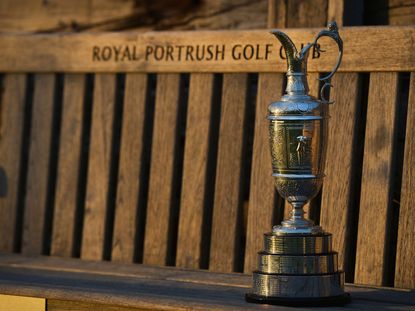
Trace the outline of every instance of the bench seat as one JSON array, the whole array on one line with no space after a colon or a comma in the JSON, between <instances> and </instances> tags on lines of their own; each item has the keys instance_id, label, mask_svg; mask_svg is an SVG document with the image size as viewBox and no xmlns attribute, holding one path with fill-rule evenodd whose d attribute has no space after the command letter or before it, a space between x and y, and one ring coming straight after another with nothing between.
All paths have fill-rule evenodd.
<instances>
[{"instance_id":1,"label":"bench seat","mask_svg":"<svg viewBox=\"0 0 415 311\"><path fill-rule=\"evenodd\" d=\"M66 310L100 310L104 311L149 310L260 310L287 310L292 308L263 306L245 303L244 294L251 287L251 277L245 274L231 273L216 273L203 270L194 270L119 263L89 261L70 258L61 258L45 256L30 257L14 254L0 254L0 292L4 294L46 298L47 311ZM415 310L415 290L406 290L388 289L377 287L365 287L354 285L347 285L345 289L352 294L353 302L346 308L362 310Z\"/></svg>"}]
</instances>

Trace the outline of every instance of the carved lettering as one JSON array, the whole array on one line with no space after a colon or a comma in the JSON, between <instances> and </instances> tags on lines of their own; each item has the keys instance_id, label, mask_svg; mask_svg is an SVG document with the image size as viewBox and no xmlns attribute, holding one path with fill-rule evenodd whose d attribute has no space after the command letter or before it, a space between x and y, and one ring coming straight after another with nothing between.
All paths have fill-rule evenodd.
<instances>
[{"instance_id":1,"label":"carved lettering","mask_svg":"<svg viewBox=\"0 0 415 311\"><path fill-rule=\"evenodd\" d=\"M189 46L186 47L186 61L190 60L189 59L193 61L194 60L193 55L193 53L194 47L189 45Z\"/></svg>"},{"instance_id":2,"label":"carved lettering","mask_svg":"<svg viewBox=\"0 0 415 311\"><path fill-rule=\"evenodd\" d=\"M223 60L224 60L225 50L225 45L220 46L216 45L216 49L215 60L219 60L219 59L219 55L221 57L220 59Z\"/></svg>"},{"instance_id":3,"label":"carved lettering","mask_svg":"<svg viewBox=\"0 0 415 311\"><path fill-rule=\"evenodd\" d=\"M118 61L118 59L121 49L121 47L119 47L113 46L112 48L114 52L114 55L115 61Z\"/></svg>"},{"instance_id":4,"label":"carved lettering","mask_svg":"<svg viewBox=\"0 0 415 311\"><path fill-rule=\"evenodd\" d=\"M159 45L156 45L154 53L154 58L159 61L163 59L165 52L164 54L165 50L164 47Z\"/></svg>"},{"instance_id":5,"label":"carved lettering","mask_svg":"<svg viewBox=\"0 0 415 311\"><path fill-rule=\"evenodd\" d=\"M236 60L240 60L242 55L241 48L242 50L242 45L238 44L236 45L232 48L232 58Z\"/></svg>"},{"instance_id":6,"label":"carved lettering","mask_svg":"<svg viewBox=\"0 0 415 311\"><path fill-rule=\"evenodd\" d=\"M213 61L223 61L227 58L238 61L260 61L269 60L276 49L280 59L286 59L285 51L282 46L276 47L272 44L234 44L230 45L220 44L180 45L164 44L149 44L144 47L132 44L128 45L114 45L92 46L92 61L97 62L106 62L110 61L117 62L137 61L142 60L148 62L154 61L159 62L190 62ZM317 47L312 47L312 59L319 58L322 51ZM304 44L300 44L299 49L304 47Z\"/></svg>"},{"instance_id":7,"label":"carved lettering","mask_svg":"<svg viewBox=\"0 0 415 311\"><path fill-rule=\"evenodd\" d=\"M132 56L131 56L129 47L127 46L124 50L122 54L121 61L125 61L126 60L130 61L132 60Z\"/></svg>"},{"instance_id":8,"label":"carved lettering","mask_svg":"<svg viewBox=\"0 0 415 311\"><path fill-rule=\"evenodd\" d=\"M265 58L267 61L270 53L271 55L271 49L273 45L271 44L266 44L265 53Z\"/></svg>"},{"instance_id":9,"label":"carved lettering","mask_svg":"<svg viewBox=\"0 0 415 311\"><path fill-rule=\"evenodd\" d=\"M180 45L179 45L175 47L179 48L178 49L178 61L181 61L182 51L182 49L186 46Z\"/></svg>"},{"instance_id":10,"label":"carved lettering","mask_svg":"<svg viewBox=\"0 0 415 311\"><path fill-rule=\"evenodd\" d=\"M207 52L208 56L206 58L207 62L208 61L212 60L214 56L213 51L214 46L212 45L208 45L207 48Z\"/></svg>"},{"instance_id":11,"label":"carved lettering","mask_svg":"<svg viewBox=\"0 0 415 311\"><path fill-rule=\"evenodd\" d=\"M313 51L312 56L313 59L321 57L320 56L320 46L317 42L316 46L313 47Z\"/></svg>"},{"instance_id":12,"label":"carved lettering","mask_svg":"<svg viewBox=\"0 0 415 311\"><path fill-rule=\"evenodd\" d=\"M93 49L93 55L92 60L95 61L99 61L101 60L100 57L99 53L100 49L98 46L94 46Z\"/></svg>"},{"instance_id":13,"label":"carved lettering","mask_svg":"<svg viewBox=\"0 0 415 311\"><path fill-rule=\"evenodd\" d=\"M152 46L148 46L146 47L146 51L145 60L147 61L149 60L149 56L153 53L154 49Z\"/></svg>"},{"instance_id":14,"label":"carved lettering","mask_svg":"<svg viewBox=\"0 0 415 311\"><path fill-rule=\"evenodd\" d=\"M251 60L254 55L254 48L253 46L249 44L250 45L246 45L243 50L244 59L247 60Z\"/></svg>"},{"instance_id":15,"label":"carved lettering","mask_svg":"<svg viewBox=\"0 0 415 311\"><path fill-rule=\"evenodd\" d=\"M199 46L198 44L196 47L196 58L198 61L202 61L204 59L205 51L205 45Z\"/></svg>"},{"instance_id":16,"label":"carved lettering","mask_svg":"<svg viewBox=\"0 0 415 311\"><path fill-rule=\"evenodd\" d=\"M167 45L166 54L166 60L172 60L172 61L174 60L173 55L173 47L169 45L168 47Z\"/></svg>"},{"instance_id":17,"label":"carved lettering","mask_svg":"<svg viewBox=\"0 0 415 311\"><path fill-rule=\"evenodd\" d=\"M112 51L111 47L107 46L104 46L101 51L101 58L105 61L109 61L112 56Z\"/></svg>"}]
</instances>

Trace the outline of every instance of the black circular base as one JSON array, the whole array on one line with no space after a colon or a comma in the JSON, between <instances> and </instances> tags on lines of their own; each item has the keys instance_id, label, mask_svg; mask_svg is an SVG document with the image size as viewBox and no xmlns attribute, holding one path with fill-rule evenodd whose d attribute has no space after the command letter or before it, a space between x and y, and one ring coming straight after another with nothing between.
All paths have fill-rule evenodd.
<instances>
[{"instance_id":1,"label":"black circular base","mask_svg":"<svg viewBox=\"0 0 415 311\"><path fill-rule=\"evenodd\" d=\"M245 296L245 300L248 302L253 303L279 305L297 307L316 307L341 306L351 302L351 297L349 293L345 293L339 296L321 297L299 298L291 297L271 297L256 295L248 292Z\"/></svg>"}]
</instances>

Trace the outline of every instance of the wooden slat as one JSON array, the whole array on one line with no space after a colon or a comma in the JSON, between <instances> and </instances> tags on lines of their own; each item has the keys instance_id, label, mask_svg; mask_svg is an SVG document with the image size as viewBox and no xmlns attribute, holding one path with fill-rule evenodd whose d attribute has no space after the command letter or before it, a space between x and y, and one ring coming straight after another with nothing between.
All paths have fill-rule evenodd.
<instances>
[{"instance_id":1,"label":"wooden slat","mask_svg":"<svg viewBox=\"0 0 415 311\"><path fill-rule=\"evenodd\" d=\"M242 158L243 144L244 121L247 90L247 74L224 74L223 83L221 115L218 150L213 217L209 269L214 271L231 272L235 270L241 239L239 232L238 223L240 215L241 201L241 180L243 157Z\"/></svg>"},{"instance_id":2,"label":"wooden slat","mask_svg":"<svg viewBox=\"0 0 415 311\"><path fill-rule=\"evenodd\" d=\"M328 0L310 0L306 1L298 0L291 0L287 2L287 21L286 28L313 27L322 27L326 26L327 20L327 4Z\"/></svg>"},{"instance_id":3,"label":"wooden slat","mask_svg":"<svg viewBox=\"0 0 415 311\"><path fill-rule=\"evenodd\" d=\"M0 46L2 46L2 57L0 61L0 71L7 72L26 71L41 72L59 71L66 72L242 72L286 72L285 61L280 58L280 43L266 30L244 31L167 32L91 34L5 35L0 35ZM366 71L415 71L415 57L412 52L415 40L415 26L395 27L388 27L352 27L339 29L345 45L343 60L339 70L345 72ZM328 52L319 58L309 59L308 68L310 72L330 72L336 61L337 55L335 44L329 40L321 40ZM312 42L315 35L323 26L317 29L286 29L287 33L296 44ZM251 44L255 49L253 56L250 51L246 51L246 57L239 57L241 48ZM379 42L388 42L388 48L375 48ZM200 55L204 45L206 49L204 57ZM199 46L199 61L195 55ZM292 20L291 25L299 26ZM212 45L208 53L207 45ZM260 49L256 55L257 44ZM156 46L159 46L155 55Z\"/></svg>"},{"instance_id":4,"label":"wooden slat","mask_svg":"<svg viewBox=\"0 0 415 311\"><path fill-rule=\"evenodd\" d=\"M141 155L142 155L144 122L147 84L147 76L144 74L126 74L126 80L121 140L121 145L115 213L114 231L112 253L112 260L117 261L126 261L130 262L134 261L135 244L138 216L137 212L139 195L140 183Z\"/></svg>"},{"instance_id":5,"label":"wooden slat","mask_svg":"<svg viewBox=\"0 0 415 311\"><path fill-rule=\"evenodd\" d=\"M107 207L107 200L109 184L111 161L111 154L115 98L116 76L113 74L97 74L95 77L93 99L93 106L90 139L86 194L84 214L81 254L81 258L86 259L99 260L103 259L104 251L105 226Z\"/></svg>"},{"instance_id":6,"label":"wooden slat","mask_svg":"<svg viewBox=\"0 0 415 311\"><path fill-rule=\"evenodd\" d=\"M285 28L287 15L287 2L284 0L268 0L268 19L267 24L268 28Z\"/></svg>"},{"instance_id":7,"label":"wooden slat","mask_svg":"<svg viewBox=\"0 0 415 311\"><path fill-rule=\"evenodd\" d=\"M348 218L352 209L357 208L353 204L352 192L356 182L353 178L355 169L352 165L356 155L355 151L357 147L355 144L356 126L357 118L359 118L358 107L360 103L358 100L359 84L357 73L337 73L332 80L333 88L331 89L330 100L335 101L334 105L330 105L329 110L330 117L329 122L326 163L325 172L326 176L324 180L321 202L320 223L323 229L333 234L333 249L339 252L338 259L340 268L348 271L344 261L350 262L352 258L345 258L346 252L352 243L351 238L351 224ZM352 256L355 254L347 254Z\"/></svg>"},{"instance_id":8,"label":"wooden slat","mask_svg":"<svg viewBox=\"0 0 415 311\"><path fill-rule=\"evenodd\" d=\"M327 11L327 20L328 22L333 21L337 21L335 22L339 25L343 25L345 0L328 0Z\"/></svg>"},{"instance_id":9,"label":"wooden slat","mask_svg":"<svg viewBox=\"0 0 415 311\"><path fill-rule=\"evenodd\" d=\"M8 295L4 295L0 294L0 306L2 310L6 310L29 311L46 311L46 299L42 298L26 297L22 296Z\"/></svg>"},{"instance_id":10,"label":"wooden slat","mask_svg":"<svg viewBox=\"0 0 415 311\"><path fill-rule=\"evenodd\" d=\"M414 222L415 218L415 210L413 205L415 200L414 187L415 189L415 140L413 134L413 130L415 127L415 78L414 73L411 73L409 96L408 105L406 131L403 172L401 194L401 201L399 215L399 223L397 249L395 281L394 286L408 288L415 288L415 266L414 262L415 254L415 226Z\"/></svg>"},{"instance_id":11,"label":"wooden slat","mask_svg":"<svg viewBox=\"0 0 415 311\"><path fill-rule=\"evenodd\" d=\"M210 74L205 74L192 74L190 80L190 85L188 106L186 128L186 139L185 146L180 213L177 248L176 265L180 267L193 268L200 268L201 251L203 232L203 220L206 215L205 201L208 163L209 145L212 104L217 106L217 103L212 103L214 75Z\"/></svg>"},{"instance_id":12,"label":"wooden slat","mask_svg":"<svg viewBox=\"0 0 415 311\"><path fill-rule=\"evenodd\" d=\"M42 254L43 248L43 237L47 204L49 167L52 126L54 96L55 76L52 74L39 74L35 76L35 86L32 111L32 116L30 138L30 145L27 176L27 185L25 201L22 247L22 253L30 255Z\"/></svg>"},{"instance_id":13,"label":"wooden slat","mask_svg":"<svg viewBox=\"0 0 415 311\"><path fill-rule=\"evenodd\" d=\"M320 82L318 79L320 74L316 73L308 73L307 78L309 86L309 94L317 98L320 98ZM289 201L285 201L284 212L284 219L287 219L291 217L292 211L292 206L287 202ZM310 218L311 211L311 207L312 203L310 202L304 205L305 218Z\"/></svg>"},{"instance_id":14,"label":"wooden slat","mask_svg":"<svg viewBox=\"0 0 415 311\"><path fill-rule=\"evenodd\" d=\"M247 231L244 271L249 273L258 268L257 265L257 252L261 250L263 246L263 233L271 231L271 226L277 222L273 217L273 213L276 196L276 192L272 175L272 166L269 143L268 120L266 119L267 109L270 103L279 99L282 94L283 84L284 78L282 74L268 73L270 74L260 74L258 81L258 91L255 116L255 127L253 149L253 156L251 173Z\"/></svg>"},{"instance_id":15,"label":"wooden slat","mask_svg":"<svg viewBox=\"0 0 415 311\"><path fill-rule=\"evenodd\" d=\"M171 214L174 166L174 154L176 142L177 122L177 116L179 108L179 100L180 74L160 74L157 78L156 103L153 130L153 135L149 189L146 226L145 230L144 253L144 263L160 265L165 265L169 258L168 250L169 234L169 223Z\"/></svg>"},{"instance_id":16,"label":"wooden slat","mask_svg":"<svg viewBox=\"0 0 415 311\"><path fill-rule=\"evenodd\" d=\"M386 245L388 238L387 234L389 200L391 195L392 151L395 128L395 117L397 110L398 73L371 73L370 78L369 93L367 113L365 141L360 205L359 212L358 232L355 277L355 282L364 284L383 285L383 275L385 267Z\"/></svg>"},{"instance_id":17,"label":"wooden slat","mask_svg":"<svg viewBox=\"0 0 415 311\"><path fill-rule=\"evenodd\" d=\"M78 201L78 180L80 165L80 161L82 129L85 83L85 75L81 74L67 74L64 79L62 119L60 138L57 178L56 185L55 204L53 218L53 226L51 246L51 255L68 257L73 255L74 240L73 242L74 233L75 217Z\"/></svg>"},{"instance_id":18,"label":"wooden slat","mask_svg":"<svg viewBox=\"0 0 415 311\"><path fill-rule=\"evenodd\" d=\"M24 119L26 83L26 75L22 74L10 74L4 76L3 86L4 92L1 99L0 128L0 163L1 167L0 212L0 250L10 252L14 250L15 235L18 198L18 190L20 163L20 155L22 147L22 135Z\"/></svg>"}]
</instances>

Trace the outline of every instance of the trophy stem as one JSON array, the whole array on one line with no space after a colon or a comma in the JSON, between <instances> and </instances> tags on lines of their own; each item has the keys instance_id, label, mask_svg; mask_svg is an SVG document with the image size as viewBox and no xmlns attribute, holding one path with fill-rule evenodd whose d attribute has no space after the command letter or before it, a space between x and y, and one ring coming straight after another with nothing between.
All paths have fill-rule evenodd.
<instances>
[{"instance_id":1,"label":"trophy stem","mask_svg":"<svg viewBox=\"0 0 415 311\"><path fill-rule=\"evenodd\" d=\"M291 220L294 222L301 222L306 221L310 226L314 225L312 221L307 221L304 217L305 214L304 209L305 202L293 202L291 203L290 203L292 207L291 216Z\"/></svg>"},{"instance_id":2,"label":"trophy stem","mask_svg":"<svg viewBox=\"0 0 415 311\"><path fill-rule=\"evenodd\" d=\"M281 225L275 226L273 228L273 233L277 235L302 234L320 234L324 232L320 226L315 226L313 221L312 221L303 217L305 213L303 208L306 202L304 201L297 201L295 202L290 202L292 207L291 218L286 220L282 221Z\"/></svg>"}]
</instances>

